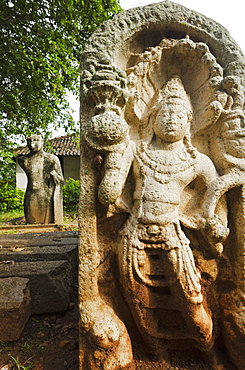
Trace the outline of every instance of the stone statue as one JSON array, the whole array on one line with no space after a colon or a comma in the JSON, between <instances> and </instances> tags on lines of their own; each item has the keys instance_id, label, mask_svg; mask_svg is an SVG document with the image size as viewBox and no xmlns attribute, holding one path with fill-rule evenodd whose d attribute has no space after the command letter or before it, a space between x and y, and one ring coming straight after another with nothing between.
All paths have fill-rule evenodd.
<instances>
[{"instance_id":1,"label":"stone statue","mask_svg":"<svg viewBox=\"0 0 245 370\"><path fill-rule=\"evenodd\" d=\"M245 339L244 300L245 243L244 160L244 82L241 72L245 62L239 48L222 27L214 22L177 4L167 1L122 13L106 23L92 37L82 56L81 97L81 180L79 274L80 350L80 368L112 370L141 368L145 370L153 357L161 362L178 351L197 348L214 370L225 369L220 359L217 344L225 350L239 370L243 369L244 359L242 348Z\"/></svg>"},{"instance_id":2,"label":"stone statue","mask_svg":"<svg viewBox=\"0 0 245 370\"><path fill-rule=\"evenodd\" d=\"M37 135L34 135L27 138L27 145L30 151L29 154L19 157L18 162L25 172L28 180L24 203L24 209L26 222L31 224L36 223L46 224L50 223L63 224L63 199L62 195L63 177L59 160L57 156L47 153L43 151L43 141L41 136Z\"/></svg>"},{"instance_id":3,"label":"stone statue","mask_svg":"<svg viewBox=\"0 0 245 370\"><path fill-rule=\"evenodd\" d=\"M151 111L148 122L153 132L148 142L141 142L135 150L127 146L126 153L132 149L134 182L133 203L129 218L121 231L122 239L121 244L118 250L122 284L129 305L135 313L138 326L141 331L154 338L191 338L197 342L197 346L204 349L211 348L213 344L212 331L213 327L210 311L204 308L201 290L201 276L195 265L190 243L180 226L180 203L185 188L198 177L205 183L206 187L217 178L215 167L209 157L200 153L191 145L189 132L192 115L192 111L189 100L179 77L173 75L161 90ZM124 164L128 170L128 152L124 160L124 152L118 166L113 167L113 161L107 161L103 178L99 187L99 199L102 204L115 203L120 195L128 173L124 172ZM209 242L207 233L212 233L212 240L211 247L215 256L222 252L220 242L225 240L229 232L227 228L218 222L213 213L208 219L200 208L199 217L196 221L196 228L201 229ZM178 318L175 330L167 325L171 310L179 311L183 317L183 322ZM209 222L209 230L204 228L205 222ZM112 188L112 196L108 193ZM113 183L116 177L117 184Z\"/></svg>"}]
</instances>

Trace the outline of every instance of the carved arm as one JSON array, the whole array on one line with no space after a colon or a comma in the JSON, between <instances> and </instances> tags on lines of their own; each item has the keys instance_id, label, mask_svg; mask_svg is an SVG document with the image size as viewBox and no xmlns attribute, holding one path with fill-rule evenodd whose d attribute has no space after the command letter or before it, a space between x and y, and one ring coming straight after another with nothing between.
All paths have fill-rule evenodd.
<instances>
[{"instance_id":1,"label":"carved arm","mask_svg":"<svg viewBox=\"0 0 245 370\"><path fill-rule=\"evenodd\" d=\"M125 146L123 150L116 152L112 152L108 154L106 160L104 168L104 175L102 180L99 186L98 193L99 200L102 204L107 205L115 203L118 198L121 194L126 180L133 161L135 149L133 143L129 141L129 145Z\"/></svg>"},{"instance_id":2,"label":"carved arm","mask_svg":"<svg viewBox=\"0 0 245 370\"><path fill-rule=\"evenodd\" d=\"M213 164L211 160L207 156L201 155L201 161L199 161L199 167L200 175L204 180L207 186L207 189L204 195L204 199L202 205L202 214L200 224L200 228L208 242L214 255L217 256L221 254L223 250L222 242L226 239L229 233L229 229L224 225L221 222L219 218L215 213L215 209L220 198L228 189L232 187L231 183L233 182L232 176L226 175L221 177L217 177L217 173Z\"/></svg>"}]
</instances>

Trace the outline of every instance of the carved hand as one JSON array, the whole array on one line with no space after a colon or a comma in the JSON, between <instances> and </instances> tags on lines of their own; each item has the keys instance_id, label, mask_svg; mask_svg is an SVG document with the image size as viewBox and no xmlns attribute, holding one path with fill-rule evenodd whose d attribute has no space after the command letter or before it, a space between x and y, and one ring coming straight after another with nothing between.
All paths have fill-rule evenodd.
<instances>
[{"instance_id":1,"label":"carved hand","mask_svg":"<svg viewBox=\"0 0 245 370\"><path fill-rule=\"evenodd\" d=\"M61 176L54 170L53 169L50 173L50 174L53 179L55 184L58 185L62 180Z\"/></svg>"},{"instance_id":2,"label":"carved hand","mask_svg":"<svg viewBox=\"0 0 245 370\"><path fill-rule=\"evenodd\" d=\"M203 233L210 245L213 253L215 257L219 256L223 251L223 247L221 243L226 240L229 234L229 228L220 223L218 216L214 215L212 218L206 219L202 228Z\"/></svg>"}]
</instances>

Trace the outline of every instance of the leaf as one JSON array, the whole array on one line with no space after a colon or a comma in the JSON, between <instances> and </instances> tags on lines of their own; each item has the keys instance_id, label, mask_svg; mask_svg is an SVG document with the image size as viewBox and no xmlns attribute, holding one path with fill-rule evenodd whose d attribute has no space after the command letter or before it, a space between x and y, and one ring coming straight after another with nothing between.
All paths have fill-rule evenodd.
<instances>
[{"instance_id":1,"label":"leaf","mask_svg":"<svg viewBox=\"0 0 245 370\"><path fill-rule=\"evenodd\" d=\"M15 247L10 250L18 252L25 250L25 248L17 247Z\"/></svg>"},{"instance_id":2,"label":"leaf","mask_svg":"<svg viewBox=\"0 0 245 370\"><path fill-rule=\"evenodd\" d=\"M16 263L12 260L4 260L6 261L1 261L0 263L7 264L12 264Z\"/></svg>"},{"instance_id":3,"label":"leaf","mask_svg":"<svg viewBox=\"0 0 245 370\"><path fill-rule=\"evenodd\" d=\"M38 362L33 365L32 369L35 370L44 370L43 363L43 358L40 358Z\"/></svg>"}]
</instances>

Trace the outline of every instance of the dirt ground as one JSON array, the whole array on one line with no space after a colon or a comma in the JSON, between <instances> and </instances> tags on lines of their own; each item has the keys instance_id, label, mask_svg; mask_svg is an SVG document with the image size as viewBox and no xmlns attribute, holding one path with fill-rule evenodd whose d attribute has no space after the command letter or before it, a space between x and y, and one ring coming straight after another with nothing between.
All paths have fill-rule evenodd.
<instances>
[{"instance_id":1,"label":"dirt ground","mask_svg":"<svg viewBox=\"0 0 245 370\"><path fill-rule=\"evenodd\" d=\"M78 370L78 326L77 299L75 295L74 298L70 303L69 309L64 313L36 315L31 316L24 330L20 339L14 342L0 342L0 370Z\"/></svg>"},{"instance_id":2,"label":"dirt ground","mask_svg":"<svg viewBox=\"0 0 245 370\"><path fill-rule=\"evenodd\" d=\"M69 308L66 312L54 314L32 315L29 320L19 340L14 342L0 342L0 370L78 370L78 323L77 292L74 288L74 297L70 304ZM139 352L136 356L136 370L211 370L212 368L203 356L197 351L193 350L183 354L176 351L171 353L167 361L159 361L146 357ZM236 370L223 352L219 352L222 359L223 367L217 367L217 370ZM139 342L136 347L141 347Z\"/></svg>"},{"instance_id":3,"label":"dirt ground","mask_svg":"<svg viewBox=\"0 0 245 370\"><path fill-rule=\"evenodd\" d=\"M73 288L72 296L68 310L62 313L36 315L32 315L26 325L19 340L12 342L6 342L0 341L0 370L78 370L78 320L77 297L77 284ZM18 228L21 219L16 219L6 223L0 232L6 232L8 226ZM53 231L57 231L57 229L52 230L44 228L38 232ZM27 232L33 231L31 228ZM35 228L34 232L37 232L37 228ZM17 231L11 229L14 233Z\"/></svg>"}]
</instances>

